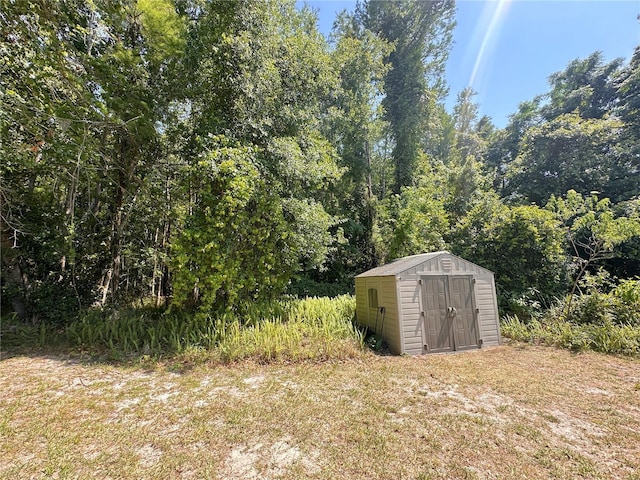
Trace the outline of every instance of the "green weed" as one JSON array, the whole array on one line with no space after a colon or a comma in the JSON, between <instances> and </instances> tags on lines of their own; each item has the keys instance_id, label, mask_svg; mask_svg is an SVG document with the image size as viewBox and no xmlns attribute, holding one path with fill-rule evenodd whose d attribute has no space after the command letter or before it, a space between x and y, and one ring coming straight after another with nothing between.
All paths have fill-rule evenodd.
<instances>
[{"instance_id":1,"label":"green weed","mask_svg":"<svg viewBox=\"0 0 640 480\"><path fill-rule=\"evenodd\" d=\"M541 320L522 321L516 316L506 316L501 323L501 331L503 336L519 341L551 345L578 351L590 350L605 353L632 356L640 355L640 326L628 324L617 324L607 320L597 324L577 324L561 319L555 319L548 316Z\"/></svg>"},{"instance_id":2,"label":"green weed","mask_svg":"<svg viewBox=\"0 0 640 480\"><path fill-rule=\"evenodd\" d=\"M113 354L141 354L145 355L182 354L193 356L195 352L206 352L215 359L226 362L250 359L261 362L287 360L322 359L352 357L362 350L363 340L361 333L353 324L355 300L351 295L332 298L287 299L269 304L248 306L240 313L213 317L202 313L190 315L171 311L166 312L149 307L119 311L89 311L67 328L66 333L71 345L91 350L107 351Z\"/></svg>"}]
</instances>

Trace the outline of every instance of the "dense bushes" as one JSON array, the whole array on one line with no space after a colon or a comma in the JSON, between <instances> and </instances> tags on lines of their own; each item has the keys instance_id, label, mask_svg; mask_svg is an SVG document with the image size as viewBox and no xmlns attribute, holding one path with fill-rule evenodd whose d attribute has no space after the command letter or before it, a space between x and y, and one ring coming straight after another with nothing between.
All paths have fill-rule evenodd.
<instances>
[{"instance_id":1,"label":"dense bushes","mask_svg":"<svg viewBox=\"0 0 640 480\"><path fill-rule=\"evenodd\" d=\"M578 296L573 301L569 310L564 316L566 320L576 324L603 324L607 322L618 325L625 325L640 326L640 280L634 279L623 280L608 293L604 293L598 289L594 288L589 292Z\"/></svg>"},{"instance_id":2,"label":"dense bushes","mask_svg":"<svg viewBox=\"0 0 640 480\"><path fill-rule=\"evenodd\" d=\"M576 297L567 312L563 301L539 318L521 319L517 316L506 316L502 323L501 330L503 335L515 340L552 345L575 350L589 350L628 355L640 355L640 279L622 281L607 294L595 288Z\"/></svg>"},{"instance_id":3,"label":"dense bushes","mask_svg":"<svg viewBox=\"0 0 640 480\"><path fill-rule=\"evenodd\" d=\"M529 310L538 303L544 306L550 304L554 296L561 295L568 282L567 259L564 249L564 233L552 212L534 205L509 207L494 195L487 195L476 203L465 218L458 222L452 235L452 251L494 272L500 303L500 308L503 313L521 313Z\"/></svg>"}]
</instances>

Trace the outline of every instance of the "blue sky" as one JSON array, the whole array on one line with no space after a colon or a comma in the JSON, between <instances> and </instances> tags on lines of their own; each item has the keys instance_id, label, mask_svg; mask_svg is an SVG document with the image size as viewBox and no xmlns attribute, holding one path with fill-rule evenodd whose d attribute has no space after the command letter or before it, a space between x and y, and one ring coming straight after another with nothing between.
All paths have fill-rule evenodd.
<instances>
[{"instance_id":1,"label":"blue sky","mask_svg":"<svg viewBox=\"0 0 640 480\"><path fill-rule=\"evenodd\" d=\"M476 100L480 105L480 115L490 115L497 127L504 127L510 115L517 110L518 104L548 90L547 78L553 73L564 69L569 62L577 58L584 58L597 50L602 51L606 62L621 57L628 61L635 47L640 45L640 21L636 18L640 11L640 0L510 0L481 1L463 0L457 2L457 26L454 32L454 43L447 66L447 80L451 91L445 105L451 110L458 92L470 84L477 92ZM330 31L336 13L344 9L353 10L356 1L332 0L316 0L305 2L318 11L320 29L326 36Z\"/></svg>"}]
</instances>

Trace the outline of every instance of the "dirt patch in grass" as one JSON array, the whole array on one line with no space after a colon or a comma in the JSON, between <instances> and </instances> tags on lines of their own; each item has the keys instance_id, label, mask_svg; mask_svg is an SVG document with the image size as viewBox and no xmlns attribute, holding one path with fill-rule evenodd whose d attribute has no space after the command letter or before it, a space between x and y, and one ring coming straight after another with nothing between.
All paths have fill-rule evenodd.
<instances>
[{"instance_id":1,"label":"dirt patch in grass","mask_svg":"<svg viewBox=\"0 0 640 480\"><path fill-rule=\"evenodd\" d=\"M176 374L168 364L148 369L82 362L75 358L23 356L0 360L0 478L294 479L567 478L640 478L640 361L589 353L578 355L548 347L510 345L462 354L408 357L366 355L353 361L264 366L251 364L224 367L202 364Z\"/></svg>"}]
</instances>

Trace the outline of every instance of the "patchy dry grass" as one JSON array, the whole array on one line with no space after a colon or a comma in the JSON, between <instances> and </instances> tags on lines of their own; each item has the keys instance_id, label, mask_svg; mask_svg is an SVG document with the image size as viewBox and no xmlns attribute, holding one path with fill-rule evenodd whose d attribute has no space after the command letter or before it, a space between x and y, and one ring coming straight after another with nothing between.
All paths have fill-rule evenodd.
<instances>
[{"instance_id":1,"label":"patchy dry grass","mask_svg":"<svg viewBox=\"0 0 640 480\"><path fill-rule=\"evenodd\" d=\"M85 362L74 358L17 356L0 361L0 478L290 479L571 478L640 478L640 361L589 353L577 355L552 348L514 345L461 354L410 358L367 355L345 362L219 366L202 364L180 369L171 364L127 367Z\"/></svg>"}]
</instances>

